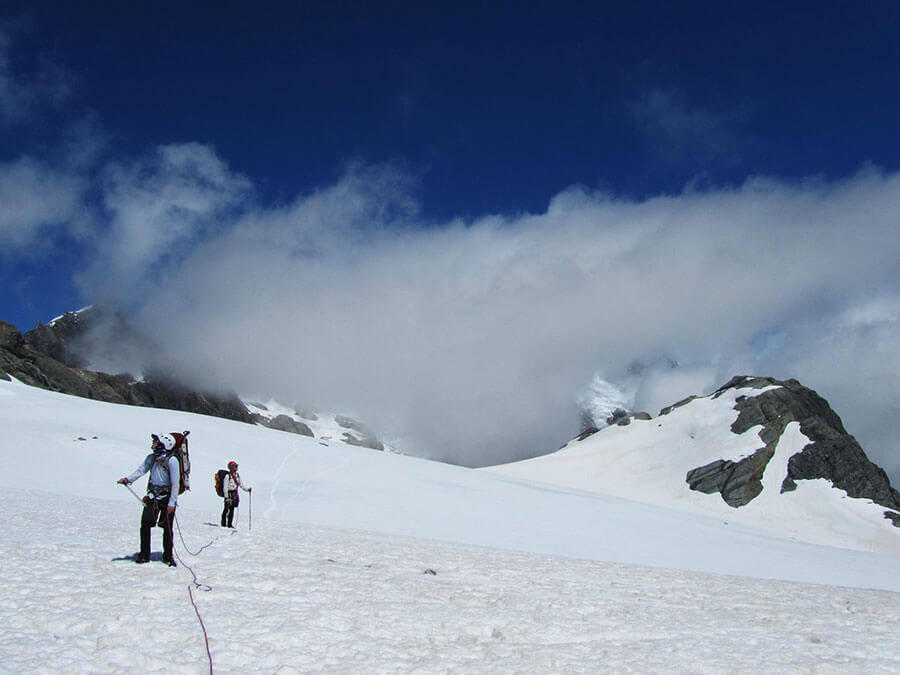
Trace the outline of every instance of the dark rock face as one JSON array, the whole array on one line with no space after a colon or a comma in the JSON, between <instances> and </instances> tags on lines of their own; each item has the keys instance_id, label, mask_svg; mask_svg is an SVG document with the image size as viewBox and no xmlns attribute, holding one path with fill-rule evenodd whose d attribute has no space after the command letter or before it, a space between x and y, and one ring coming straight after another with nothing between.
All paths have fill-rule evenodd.
<instances>
[{"instance_id":1,"label":"dark rock face","mask_svg":"<svg viewBox=\"0 0 900 675\"><path fill-rule=\"evenodd\" d=\"M686 480L691 489L708 494L720 493L725 502L734 507L745 505L762 492L761 480L766 465L774 453L774 451L759 452L736 463L729 460L717 460L709 464L692 470L687 473Z\"/></svg>"},{"instance_id":2,"label":"dark rock face","mask_svg":"<svg viewBox=\"0 0 900 675\"><path fill-rule=\"evenodd\" d=\"M354 419L344 415L335 415L335 422L340 426L349 429L358 431L362 433L368 433L367 428L362 424Z\"/></svg>"},{"instance_id":3,"label":"dark rock face","mask_svg":"<svg viewBox=\"0 0 900 675\"><path fill-rule=\"evenodd\" d=\"M364 447L380 451L384 451L384 445L376 439L371 437L366 437L360 438L348 432L344 432L342 436L343 442L349 445Z\"/></svg>"},{"instance_id":4,"label":"dark rock face","mask_svg":"<svg viewBox=\"0 0 900 675\"><path fill-rule=\"evenodd\" d=\"M151 372L140 382L128 374L113 375L84 368L77 349L86 332L100 325L105 332L106 344L116 344L118 339L129 340L133 334L123 319L92 309L69 313L46 326L40 324L23 336L14 326L0 320L0 379L9 381L11 376L27 384L63 393L109 402L198 413L267 427L310 437L315 437L309 426L286 415L280 415L271 420L250 412L236 394L201 391L185 386L171 373L159 371ZM344 434L344 441L350 444L381 450L385 448L365 426L349 417L339 417L338 423L351 431ZM314 421L319 418L315 413L307 412L303 416ZM266 410L264 405L255 403L256 408Z\"/></svg>"},{"instance_id":5,"label":"dark rock face","mask_svg":"<svg viewBox=\"0 0 900 675\"><path fill-rule=\"evenodd\" d=\"M378 440L370 429L361 423L349 417L342 415L336 415L335 420L340 426L358 433L344 432L342 435L343 442L352 445L383 451L384 447L383 443Z\"/></svg>"},{"instance_id":6,"label":"dark rock face","mask_svg":"<svg viewBox=\"0 0 900 675\"><path fill-rule=\"evenodd\" d=\"M64 346L69 339L74 339L77 322L60 320L51 327L38 327L24 336L13 326L0 320L0 372L7 378L11 376L27 384L54 391L109 402L186 411L215 416L250 423L254 422L250 414L236 395L195 391L179 383L173 378L161 375L149 377L144 382L136 382L130 375L111 375L67 364L52 355L56 354L71 361L78 361ZM58 325L64 326L66 338L62 339L56 331ZM51 354L43 352L42 348L48 349Z\"/></svg>"},{"instance_id":7,"label":"dark rock face","mask_svg":"<svg viewBox=\"0 0 900 675\"><path fill-rule=\"evenodd\" d=\"M684 406L692 401L697 398L694 394L672 405L666 407L661 410L659 414L662 415L660 416L669 414L672 410Z\"/></svg>"},{"instance_id":8,"label":"dark rock face","mask_svg":"<svg viewBox=\"0 0 900 675\"><path fill-rule=\"evenodd\" d=\"M599 431L599 429L593 426L589 426L576 437L575 441L582 441L587 438L591 436Z\"/></svg>"},{"instance_id":9,"label":"dark rock face","mask_svg":"<svg viewBox=\"0 0 900 675\"><path fill-rule=\"evenodd\" d=\"M309 410L301 406L295 404L293 407L294 412L298 415L303 418L311 421L315 421L319 420L319 415L311 410Z\"/></svg>"},{"instance_id":10,"label":"dark rock face","mask_svg":"<svg viewBox=\"0 0 900 675\"><path fill-rule=\"evenodd\" d=\"M738 376L714 393L715 398L730 389L751 387L759 389L774 385L779 387L754 397L739 397L735 409L740 413L730 429L739 435L758 425L764 426L759 436L764 445L752 455L737 462L719 460L687 472L686 480L692 489L711 494L718 492L729 505L737 507L747 504L762 491L761 478L781 436L789 422L799 422L802 433L812 441L789 459L788 470L781 487L782 492L796 489L796 480L826 479L852 497L868 499L891 510L884 515L896 524L900 523L900 493L892 488L885 472L869 460L855 438L847 433L839 417L821 396L794 380L779 381L772 378Z\"/></svg>"},{"instance_id":11,"label":"dark rock face","mask_svg":"<svg viewBox=\"0 0 900 675\"><path fill-rule=\"evenodd\" d=\"M131 385L135 404L151 407L188 411L249 423L253 423L253 417L236 394L204 392L191 389L172 379L157 376Z\"/></svg>"},{"instance_id":12,"label":"dark rock face","mask_svg":"<svg viewBox=\"0 0 900 675\"><path fill-rule=\"evenodd\" d=\"M12 325L0 320L0 349L8 350L13 352L17 352L23 344L23 335Z\"/></svg>"},{"instance_id":13,"label":"dark rock face","mask_svg":"<svg viewBox=\"0 0 900 675\"><path fill-rule=\"evenodd\" d=\"M269 420L254 414L254 419L260 424L269 428L293 433L310 437L315 437L309 426L301 422L296 421L287 415L281 414Z\"/></svg>"},{"instance_id":14,"label":"dark rock face","mask_svg":"<svg viewBox=\"0 0 900 675\"><path fill-rule=\"evenodd\" d=\"M68 366L76 368L82 367L86 364L74 353L68 344L86 330L90 322L91 310L87 310L83 313L68 312L50 325L39 324L33 329L24 334L24 341L35 350Z\"/></svg>"},{"instance_id":15,"label":"dark rock face","mask_svg":"<svg viewBox=\"0 0 900 675\"><path fill-rule=\"evenodd\" d=\"M620 424L624 420L628 419L629 413L625 410L620 408L616 408L613 412L611 416L607 417L605 421L608 426L612 426L616 424Z\"/></svg>"}]
</instances>

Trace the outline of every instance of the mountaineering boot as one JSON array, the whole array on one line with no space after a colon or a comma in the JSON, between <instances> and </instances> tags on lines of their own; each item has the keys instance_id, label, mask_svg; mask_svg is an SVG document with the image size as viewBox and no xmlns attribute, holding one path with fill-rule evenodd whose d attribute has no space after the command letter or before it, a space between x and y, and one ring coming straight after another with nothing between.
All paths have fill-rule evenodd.
<instances>
[{"instance_id":1,"label":"mountaineering boot","mask_svg":"<svg viewBox=\"0 0 900 675\"><path fill-rule=\"evenodd\" d=\"M163 558L162 562L167 565L171 567L176 567L177 565L175 561L171 558Z\"/></svg>"},{"instance_id":2,"label":"mountaineering boot","mask_svg":"<svg viewBox=\"0 0 900 675\"><path fill-rule=\"evenodd\" d=\"M149 562L149 558L148 556L144 556L138 555L134 560L135 563L139 564L143 564Z\"/></svg>"}]
</instances>

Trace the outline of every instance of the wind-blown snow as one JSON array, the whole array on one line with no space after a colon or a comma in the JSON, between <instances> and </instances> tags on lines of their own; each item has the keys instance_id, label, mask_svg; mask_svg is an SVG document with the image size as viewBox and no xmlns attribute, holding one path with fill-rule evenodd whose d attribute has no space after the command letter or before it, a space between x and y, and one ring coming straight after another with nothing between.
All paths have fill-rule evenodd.
<instances>
[{"instance_id":1,"label":"wind-blown snow","mask_svg":"<svg viewBox=\"0 0 900 675\"><path fill-rule=\"evenodd\" d=\"M896 671L900 658L890 647L900 609L900 557L870 552L849 533L837 532L833 548L792 541L779 533L765 533L765 520L727 521L718 514L652 504L318 440L205 416L101 403L0 381L0 451L4 457L0 579L0 669L11 671L209 672L204 637L189 596L189 586L206 627L215 672L459 672L542 671L546 672L784 670ZM176 550L184 564L173 570L156 563L137 567L128 558L137 550L140 504L115 480L133 470L147 452L150 432L191 429L192 490L180 498ZM254 498L243 496L236 534L215 526L222 503L213 493L213 473L235 458ZM160 529L153 534L154 559L159 559ZM665 423L687 423L674 413ZM191 569L205 589L193 585Z\"/></svg>"}]
</instances>

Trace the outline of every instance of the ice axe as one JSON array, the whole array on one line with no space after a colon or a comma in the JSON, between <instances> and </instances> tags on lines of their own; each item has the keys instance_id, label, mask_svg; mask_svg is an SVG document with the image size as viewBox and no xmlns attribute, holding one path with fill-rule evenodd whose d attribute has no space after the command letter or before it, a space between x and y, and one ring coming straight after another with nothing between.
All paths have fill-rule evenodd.
<instances>
[{"instance_id":1,"label":"ice axe","mask_svg":"<svg viewBox=\"0 0 900 675\"><path fill-rule=\"evenodd\" d=\"M142 499L138 496L130 486L128 483L118 483L126 487L135 497L143 506L145 504L144 503Z\"/></svg>"}]
</instances>

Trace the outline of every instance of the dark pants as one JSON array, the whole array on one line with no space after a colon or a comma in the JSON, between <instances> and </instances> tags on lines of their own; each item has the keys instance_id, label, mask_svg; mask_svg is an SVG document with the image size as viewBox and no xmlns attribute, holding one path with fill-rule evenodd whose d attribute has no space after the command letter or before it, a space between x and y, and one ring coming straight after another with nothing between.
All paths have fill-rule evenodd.
<instances>
[{"instance_id":1,"label":"dark pants","mask_svg":"<svg viewBox=\"0 0 900 675\"><path fill-rule=\"evenodd\" d=\"M221 527L233 527L234 510L239 505L239 499L237 490L230 491L224 501L224 506L221 518Z\"/></svg>"},{"instance_id":2,"label":"dark pants","mask_svg":"<svg viewBox=\"0 0 900 675\"><path fill-rule=\"evenodd\" d=\"M167 513L168 495L158 499L146 498L141 520L140 537L140 558L149 559L151 538L151 529L157 525L163 528L163 560L168 561L172 560L174 510L172 514Z\"/></svg>"}]
</instances>

